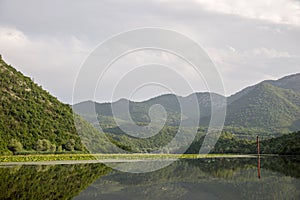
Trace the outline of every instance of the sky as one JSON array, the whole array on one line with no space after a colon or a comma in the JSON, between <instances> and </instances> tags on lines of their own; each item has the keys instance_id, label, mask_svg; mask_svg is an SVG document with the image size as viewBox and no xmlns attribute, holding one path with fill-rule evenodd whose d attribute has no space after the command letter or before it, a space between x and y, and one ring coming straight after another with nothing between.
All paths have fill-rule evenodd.
<instances>
[{"instance_id":1,"label":"sky","mask_svg":"<svg viewBox=\"0 0 300 200\"><path fill-rule=\"evenodd\" d=\"M0 0L0 53L7 62L29 77L63 102L72 103L74 86L82 66L92 53L101 43L114 35L130 30L146 27L154 27L172 30L187 36L200 45L213 62L222 79L224 86L224 94L229 96L247 86L255 84L266 79L276 79L291 74L300 72L300 0L254 0L250 1L242 0L149 0L88 0L84 1L74 0L30 0L26 1L8 0ZM161 77L173 83L178 81L171 74L158 66L170 66L177 69L186 81L191 82L193 91L207 91L204 81L194 77L189 66L177 57L168 53L145 50L139 52L135 52L117 61L103 79L95 88L95 100L101 102L115 100L122 98L130 98L137 101L149 98L163 93L174 92L180 95L186 95L191 92L179 83L177 89L164 88L153 85L142 87L132 84L137 79ZM120 81L125 72L128 74L132 67L152 63L151 68L137 70ZM126 94L121 92L111 99L111 94L117 83L122 83L122 90L128 90ZM87 98L82 94L82 101Z\"/></svg>"}]
</instances>

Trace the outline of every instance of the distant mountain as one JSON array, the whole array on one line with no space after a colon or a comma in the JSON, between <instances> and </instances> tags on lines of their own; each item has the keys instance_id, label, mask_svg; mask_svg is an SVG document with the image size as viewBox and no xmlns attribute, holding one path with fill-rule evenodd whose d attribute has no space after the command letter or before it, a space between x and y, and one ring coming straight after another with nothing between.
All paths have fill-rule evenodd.
<instances>
[{"instance_id":1,"label":"distant mountain","mask_svg":"<svg viewBox=\"0 0 300 200\"><path fill-rule=\"evenodd\" d=\"M289 89L294 91L296 92L300 92L300 73L299 73L291 75L287 76L286 76L277 80L266 80L259 83L255 85L247 87L248 88L243 89L235 94L230 96L227 101L228 101L229 104L243 96L249 92L253 89L258 85L265 83L268 83L274 86L285 89Z\"/></svg>"},{"instance_id":2,"label":"distant mountain","mask_svg":"<svg viewBox=\"0 0 300 200\"><path fill-rule=\"evenodd\" d=\"M228 98L228 105L226 121L226 125L235 126L240 126L250 128L256 127L271 130L269 131L280 130L293 131L300 130L300 73L296 74L290 75L277 80L266 80L252 86L246 88Z\"/></svg>"},{"instance_id":3,"label":"distant mountain","mask_svg":"<svg viewBox=\"0 0 300 200\"><path fill-rule=\"evenodd\" d=\"M198 105L200 109L200 117L210 116L211 112L211 96L213 96L215 100L215 104L216 108L220 108L226 101L225 97L218 94L205 92L206 93L195 93L190 95L186 97L177 96L173 94L167 94L152 98L148 100L141 102L135 102L124 99L112 103L98 103L90 101L87 101L76 104L72 107L76 110L76 112L88 119L88 116L92 114L94 109L98 116L103 119L107 119L113 117L112 110L112 106L122 109L124 105L129 105L129 111L131 115L133 121L137 123L150 123L150 118L148 114L150 107L154 105L158 104L164 107L168 116L167 121L167 125L177 125L180 123L181 115L181 109L180 104L184 106L186 110L184 114L183 119L190 119L194 117L192 113L194 112L195 108L195 104L191 103L194 99L198 100ZM119 119L127 120L127 117L117 116L121 118Z\"/></svg>"},{"instance_id":4,"label":"distant mountain","mask_svg":"<svg viewBox=\"0 0 300 200\"><path fill-rule=\"evenodd\" d=\"M0 154L12 152L25 151L84 151L89 150L100 153L113 152L123 152L118 148L135 152L152 152L167 144L178 131L178 126L182 118L187 138L179 138L176 144L185 143L192 134L190 125L202 125L198 131L197 138L202 137L210 119L212 103L211 98L215 99L214 105L217 110L227 102L227 112L225 124L225 130L240 135L247 136L251 134L280 133L295 131L300 129L300 74L290 75L277 80L267 80L244 89L228 98L214 93L195 93L185 97L177 96L173 94L166 94L141 102L135 102L123 99L113 103L97 103L90 101L82 102L73 106L74 110L82 116L74 115L71 106L62 103L28 78L3 61L0 55ZM136 123L142 126L149 124L151 120L149 113L150 108L158 104L163 106L168 117L165 125L158 134L149 138L138 138L127 135L122 131L122 127L118 127L114 120L111 105L115 106L120 113L118 121L122 123L124 128L131 128L123 106L129 105L130 116ZM200 109L200 122L194 116L195 106L192 99L197 99L197 103ZM160 122L162 113L158 112L154 118ZM155 126L139 134L144 135L156 128ZM181 104L187 109L181 114ZM99 126L98 119L103 131L96 130ZM176 152L177 147L169 151ZM96 116L91 112L96 109ZM76 130L74 122L78 125Z\"/></svg>"},{"instance_id":5,"label":"distant mountain","mask_svg":"<svg viewBox=\"0 0 300 200\"><path fill-rule=\"evenodd\" d=\"M300 130L300 74L289 75L278 80L267 80L252 86L246 88L227 98L227 112L225 125L229 127L240 127L249 129L262 130L265 132L286 132ZM150 118L148 114L150 106L157 104L161 104L166 110L168 115L167 125L178 125L181 117L179 101L184 105L188 105L191 98L196 94L201 114L200 125L207 126L210 119L211 111L211 100L210 93L195 93L185 97L180 97L173 94L169 94L155 97L143 102L134 102L122 99L112 104L108 103L104 103L84 102L74 105L76 111L87 116L89 111L88 107L95 108L101 123L114 123L112 116L111 105L116 106L121 106L122 104L129 103L129 108L132 119L138 123L150 123ZM217 100L216 107L221 106L224 101L225 97L212 93ZM196 108L191 104L186 108L191 111ZM191 116L186 116L186 121L196 120Z\"/></svg>"},{"instance_id":6,"label":"distant mountain","mask_svg":"<svg viewBox=\"0 0 300 200\"><path fill-rule=\"evenodd\" d=\"M257 85L256 85L249 91L240 97L236 100L231 102L228 106L227 112L226 121L225 125L236 126L240 126L250 128L255 127L273 130L282 129L289 129L300 130L300 124L295 124L300 118L300 93L296 92L292 90L279 88L272 85L267 82L263 82ZM240 95L240 93L236 95Z\"/></svg>"},{"instance_id":7,"label":"distant mountain","mask_svg":"<svg viewBox=\"0 0 300 200\"><path fill-rule=\"evenodd\" d=\"M70 106L62 103L23 74L4 62L0 55L0 153L9 152L8 149L15 151L32 151L36 150L43 151L70 151L74 150L81 151L85 150L74 124L74 119L72 110ZM91 135L99 133L94 127L77 116L75 118L83 130L88 130ZM101 148L107 148L108 143L103 140L101 142Z\"/></svg>"},{"instance_id":8,"label":"distant mountain","mask_svg":"<svg viewBox=\"0 0 300 200\"><path fill-rule=\"evenodd\" d=\"M268 80L265 82L269 83L274 86L286 89L288 89L292 90L296 92L300 92L300 73L299 73L291 75L287 76L286 76L278 80Z\"/></svg>"}]
</instances>

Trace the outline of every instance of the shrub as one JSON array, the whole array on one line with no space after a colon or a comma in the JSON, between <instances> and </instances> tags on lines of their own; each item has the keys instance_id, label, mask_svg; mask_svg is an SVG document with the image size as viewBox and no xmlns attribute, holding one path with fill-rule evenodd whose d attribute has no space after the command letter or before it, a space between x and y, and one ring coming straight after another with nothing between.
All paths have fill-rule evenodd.
<instances>
[{"instance_id":1,"label":"shrub","mask_svg":"<svg viewBox=\"0 0 300 200\"><path fill-rule=\"evenodd\" d=\"M9 144L8 147L8 149L14 153L15 154L17 152L19 152L23 150L23 146L21 142L20 142L16 139L12 139Z\"/></svg>"}]
</instances>

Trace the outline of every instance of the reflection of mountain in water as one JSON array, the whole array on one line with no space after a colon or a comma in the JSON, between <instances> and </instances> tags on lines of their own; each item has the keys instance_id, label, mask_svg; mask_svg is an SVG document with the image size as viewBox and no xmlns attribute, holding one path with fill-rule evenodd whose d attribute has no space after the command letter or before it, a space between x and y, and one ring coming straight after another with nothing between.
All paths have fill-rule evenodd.
<instances>
[{"instance_id":1,"label":"reflection of mountain in water","mask_svg":"<svg viewBox=\"0 0 300 200\"><path fill-rule=\"evenodd\" d=\"M78 194L101 176L107 173L111 170L102 164L81 164L79 165L50 165L44 166L40 165L34 166L18 166L4 167L0 168L0 175L1 179L0 184L0 199L32 199L36 200L39 199L70 199Z\"/></svg>"},{"instance_id":2,"label":"reflection of mountain in water","mask_svg":"<svg viewBox=\"0 0 300 200\"><path fill-rule=\"evenodd\" d=\"M299 199L300 180L292 176L299 177L300 170L297 166L298 159L294 159L275 157L270 158L264 158L261 160L262 164L262 179L257 179L257 161L255 158L223 159L218 158L193 160L183 160L176 162L169 166L158 171L145 174L132 174L116 172L97 180L77 197L74 199L166 199Z\"/></svg>"},{"instance_id":3,"label":"reflection of mountain in water","mask_svg":"<svg viewBox=\"0 0 300 200\"><path fill-rule=\"evenodd\" d=\"M261 160L261 179L257 178L257 158L216 158L192 160L180 160L167 167L155 172L143 174L133 174L114 171L102 164L84 164L62 165L0 167L0 174L1 179L0 186L0 199L71 199L75 197L75 199L176 199L299 199L300 195L300 170L299 166L300 158L294 157L263 157Z\"/></svg>"}]
</instances>

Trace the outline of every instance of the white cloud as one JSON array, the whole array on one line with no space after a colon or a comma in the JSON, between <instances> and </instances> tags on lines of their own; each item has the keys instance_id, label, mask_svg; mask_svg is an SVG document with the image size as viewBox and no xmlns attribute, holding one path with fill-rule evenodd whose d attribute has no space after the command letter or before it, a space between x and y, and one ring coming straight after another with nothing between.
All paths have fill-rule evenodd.
<instances>
[{"instance_id":1,"label":"white cloud","mask_svg":"<svg viewBox=\"0 0 300 200\"><path fill-rule=\"evenodd\" d=\"M74 36L71 36L67 38L44 37L32 38L28 36L18 29L7 27L0 27L0 52L5 61L24 73L28 76L33 77L35 81L42 85L46 89L56 96L60 97L61 101L67 101L71 96L71 94L73 83L80 65L88 53L90 48L85 45L84 43Z\"/></svg>"},{"instance_id":2,"label":"white cloud","mask_svg":"<svg viewBox=\"0 0 300 200\"><path fill-rule=\"evenodd\" d=\"M292 57L289 52L285 51L278 51L274 49L270 49L263 47L254 49L250 52L246 52L246 54L251 54L255 56L265 57L270 58L290 58Z\"/></svg>"},{"instance_id":3,"label":"white cloud","mask_svg":"<svg viewBox=\"0 0 300 200\"><path fill-rule=\"evenodd\" d=\"M21 31L14 29L10 28L0 27L0 41L1 46L6 45L10 45L14 46L16 45L23 46L27 44L28 43L28 39L27 38Z\"/></svg>"},{"instance_id":4,"label":"white cloud","mask_svg":"<svg viewBox=\"0 0 300 200\"><path fill-rule=\"evenodd\" d=\"M77 71L91 50L98 44L112 35L131 29L139 27L161 27L177 31L189 36L204 48L218 66L226 83L227 91L231 93L245 86L269 76L278 78L288 74L299 72L300 48L299 42L300 30L299 16L300 14L299 3L292 0L254 0L250 1L240 0L185 0L163 0L143 1L137 0L125 1L119 0L101 1L93 0L86 2L68 0L55 3L50 0L41 2L37 0L31 0L27 2L11 0L0 1L0 53L6 61L27 75L32 77L47 90L64 101L71 102L72 88ZM164 55L156 55L167 63L180 63ZM146 62L144 55L133 57L140 63ZM184 72L190 78L192 73L186 68Z\"/></svg>"},{"instance_id":5,"label":"white cloud","mask_svg":"<svg viewBox=\"0 0 300 200\"><path fill-rule=\"evenodd\" d=\"M294 0L251 0L252 1L244 0L226 0L222 1L218 0L195 0L205 9L211 11L241 16L247 18L254 19L263 20L275 23L293 25L300 26L300 3Z\"/></svg>"},{"instance_id":6,"label":"white cloud","mask_svg":"<svg viewBox=\"0 0 300 200\"><path fill-rule=\"evenodd\" d=\"M229 45L227 45L228 49L232 51L232 52L236 52L236 49L233 47Z\"/></svg>"},{"instance_id":7,"label":"white cloud","mask_svg":"<svg viewBox=\"0 0 300 200\"><path fill-rule=\"evenodd\" d=\"M233 47L228 45L226 49L214 48L209 48L208 51L210 56L212 60L218 63L244 63L250 60L254 61L261 58L264 59L287 58L299 57L295 55L291 55L289 52L285 51L278 50L271 48L262 47L250 49L242 51L238 51Z\"/></svg>"},{"instance_id":8,"label":"white cloud","mask_svg":"<svg viewBox=\"0 0 300 200\"><path fill-rule=\"evenodd\" d=\"M233 94L233 91L238 91L240 89L267 79L277 79L287 75L295 73L299 73L299 56L289 53L288 51L280 50L273 48L260 47L241 50L236 48L235 47L236 51L232 51L230 47L227 46L223 48L208 48L208 53L211 58L216 64L222 75L226 89L226 95Z\"/></svg>"},{"instance_id":9,"label":"white cloud","mask_svg":"<svg viewBox=\"0 0 300 200\"><path fill-rule=\"evenodd\" d=\"M29 57L36 61L41 61L40 65L39 67L52 69L56 67L61 67L61 64L52 64L56 60L62 63L72 59L70 54L85 54L89 53L89 49L84 43L74 36L70 36L66 38L47 37L47 36L42 37L38 38L33 38L29 37L21 31L17 29L8 27L0 27L0 51L4 56L8 55L10 59L16 57L19 59L11 59L16 61L24 58ZM50 58L52 65L44 61L49 60ZM19 64L18 62L14 64Z\"/></svg>"}]
</instances>

